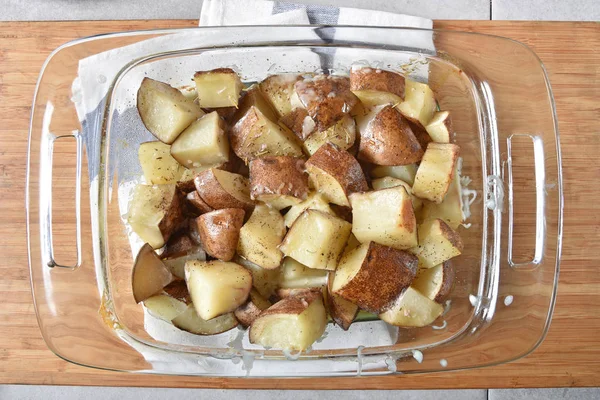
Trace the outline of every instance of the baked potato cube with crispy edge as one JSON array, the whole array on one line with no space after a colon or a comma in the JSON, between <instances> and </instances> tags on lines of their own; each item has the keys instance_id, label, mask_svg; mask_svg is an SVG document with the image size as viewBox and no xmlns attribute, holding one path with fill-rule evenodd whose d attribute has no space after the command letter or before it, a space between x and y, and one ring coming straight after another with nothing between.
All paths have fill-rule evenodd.
<instances>
[{"instance_id":1,"label":"baked potato cube with crispy edge","mask_svg":"<svg viewBox=\"0 0 600 400\"><path fill-rule=\"evenodd\" d=\"M265 156L284 156L303 157L302 150L295 135L285 127L281 126L267 118L258 108L251 106L243 117L231 128L230 135L230 142L235 154L247 163L253 159Z\"/></svg>"},{"instance_id":2,"label":"baked potato cube with crispy edge","mask_svg":"<svg viewBox=\"0 0 600 400\"><path fill-rule=\"evenodd\" d=\"M370 171L371 178L376 178L391 177L399 179L407 183L412 186L414 184L414 180L418 167L416 164L409 164L411 165L393 166L377 166Z\"/></svg>"},{"instance_id":3,"label":"baked potato cube with crispy edge","mask_svg":"<svg viewBox=\"0 0 600 400\"><path fill-rule=\"evenodd\" d=\"M196 168L205 165L225 164L229 159L229 145L227 136L225 133L225 124L216 111L201 117L184 130L173 143L171 147L171 154L179 163L187 168Z\"/></svg>"},{"instance_id":4,"label":"baked potato cube with crispy edge","mask_svg":"<svg viewBox=\"0 0 600 400\"><path fill-rule=\"evenodd\" d=\"M237 251L238 255L266 269L273 269L278 268L284 255L278 247L283 239L286 232L283 218L278 211L265 205L259 204L255 208L249 219L241 228Z\"/></svg>"},{"instance_id":5,"label":"baked potato cube with crispy edge","mask_svg":"<svg viewBox=\"0 0 600 400\"><path fill-rule=\"evenodd\" d=\"M129 204L128 213L128 221L133 231L145 242L156 249L162 247L170 237L184 221L182 209L182 193L178 191L175 184L153 185L140 185L135 186L132 199Z\"/></svg>"},{"instance_id":6,"label":"baked potato cube with crispy edge","mask_svg":"<svg viewBox=\"0 0 600 400\"><path fill-rule=\"evenodd\" d=\"M352 229L352 225L344 220L322 212L308 209L298 217L288 232L280 246L281 251L287 256L292 258L310 268L329 270L334 270L345 246Z\"/></svg>"},{"instance_id":7,"label":"baked potato cube with crispy edge","mask_svg":"<svg viewBox=\"0 0 600 400\"><path fill-rule=\"evenodd\" d=\"M421 268L431 268L461 254L463 247L463 243L459 234L451 228L443 221L438 219L424 221L418 228L419 245L408 250L419 258L419 264Z\"/></svg>"},{"instance_id":8,"label":"baked potato cube with crispy edge","mask_svg":"<svg viewBox=\"0 0 600 400\"><path fill-rule=\"evenodd\" d=\"M459 146L452 144L430 143L427 148L416 174L413 186L413 193L419 197L439 204L443 201L455 174L455 168L459 153Z\"/></svg>"},{"instance_id":9,"label":"baked potato cube with crispy edge","mask_svg":"<svg viewBox=\"0 0 600 400\"><path fill-rule=\"evenodd\" d=\"M356 192L360 192L368 190L367 182L361 166L351 154L335 145L331 143L326 143L317 150L309 159L306 163L306 167L309 175L309 184L324 195L329 202L343 206L350 206L348 196Z\"/></svg>"},{"instance_id":10,"label":"baked potato cube with crispy edge","mask_svg":"<svg viewBox=\"0 0 600 400\"><path fill-rule=\"evenodd\" d=\"M146 128L160 141L167 144L171 144L178 137L180 133L192 123L196 119L204 114L200 107L181 93L180 91L164 83L148 78L144 78L137 93L137 108L142 121Z\"/></svg>"},{"instance_id":11,"label":"baked potato cube with crispy edge","mask_svg":"<svg viewBox=\"0 0 600 400\"><path fill-rule=\"evenodd\" d=\"M361 243L374 242L397 249L407 249L417 246L417 231L416 220L411 199L403 185L397 187L362 193L356 193L350 196L350 201L352 205L353 219L352 232Z\"/></svg>"},{"instance_id":12,"label":"baked potato cube with crispy edge","mask_svg":"<svg viewBox=\"0 0 600 400\"><path fill-rule=\"evenodd\" d=\"M379 315L380 319L392 325L403 327L423 327L431 324L443 313L444 307L428 298L417 290L409 286L400 296L389 309Z\"/></svg>"},{"instance_id":13,"label":"baked potato cube with crispy edge","mask_svg":"<svg viewBox=\"0 0 600 400\"><path fill-rule=\"evenodd\" d=\"M270 298L275 292L278 285L280 272L279 268L271 269L266 269L250 261L239 256L234 257L235 262L243 266L250 271L252 275L254 288L265 298Z\"/></svg>"},{"instance_id":14,"label":"baked potato cube with crispy edge","mask_svg":"<svg viewBox=\"0 0 600 400\"><path fill-rule=\"evenodd\" d=\"M252 160L249 164L250 176L250 195L253 200L257 200L265 203L279 210L298 203L306 199L308 192L308 177L305 171L304 159L286 156L280 156L278 157L265 157Z\"/></svg>"},{"instance_id":15,"label":"baked potato cube with crispy edge","mask_svg":"<svg viewBox=\"0 0 600 400\"><path fill-rule=\"evenodd\" d=\"M265 310L271 306L270 302L262 296L258 292L257 290L253 288L250 293L248 301L244 304L236 309L234 313L235 316L242 326L246 327L250 326L255 319L260 315L263 310Z\"/></svg>"},{"instance_id":16,"label":"baked potato cube with crispy edge","mask_svg":"<svg viewBox=\"0 0 600 400\"><path fill-rule=\"evenodd\" d=\"M138 149L138 158L143 171L146 182L150 184L163 184L176 183L182 176L184 169L170 154L170 146L159 141L141 143Z\"/></svg>"},{"instance_id":17,"label":"baked potato cube with crispy edge","mask_svg":"<svg viewBox=\"0 0 600 400\"><path fill-rule=\"evenodd\" d=\"M296 108L281 117L282 118L278 121L287 127L302 141L304 141L308 138L315 132L316 128L316 124L312 118L308 114L307 110L303 108Z\"/></svg>"},{"instance_id":18,"label":"baked potato cube with crispy edge","mask_svg":"<svg viewBox=\"0 0 600 400\"><path fill-rule=\"evenodd\" d=\"M448 224L452 229L456 230L464 221L462 195L460 180L460 176L455 168L455 176L451 183L447 193L443 201L439 204L427 201L424 203L422 216L424 220L439 218Z\"/></svg>"},{"instance_id":19,"label":"baked potato cube with crispy edge","mask_svg":"<svg viewBox=\"0 0 600 400\"><path fill-rule=\"evenodd\" d=\"M334 322L344 330L348 330L350 326L358 314L359 308L358 306L340 296L333 293L331 289L334 278L334 272L330 272L331 276L329 280L325 300L327 310Z\"/></svg>"},{"instance_id":20,"label":"baked potato cube with crispy edge","mask_svg":"<svg viewBox=\"0 0 600 400\"><path fill-rule=\"evenodd\" d=\"M282 265L279 278L279 288L312 288L325 286L327 282L329 271L309 268L290 257L285 257Z\"/></svg>"},{"instance_id":21,"label":"baked potato cube with crispy edge","mask_svg":"<svg viewBox=\"0 0 600 400\"><path fill-rule=\"evenodd\" d=\"M335 272L331 286L332 293L338 295L355 304L362 309L370 312L379 313L398 297L402 291L411 284L417 272L418 260L414 255L406 252L372 242L363 244L349 253L344 254Z\"/></svg>"},{"instance_id":22,"label":"baked potato cube with crispy edge","mask_svg":"<svg viewBox=\"0 0 600 400\"><path fill-rule=\"evenodd\" d=\"M231 208L227 208L206 213L194 219L201 239L202 246L208 255L223 261L230 261L234 257L238 243L240 230L243 224L245 212L243 209Z\"/></svg>"},{"instance_id":23,"label":"baked potato cube with crispy edge","mask_svg":"<svg viewBox=\"0 0 600 400\"><path fill-rule=\"evenodd\" d=\"M326 213L331 215L335 215L329 204L326 199L321 193L316 192L312 192L308 194L306 199L300 203L291 207L285 215L284 219L286 227L291 227L294 222L305 210L310 209L318 210Z\"/></svg>"},{"instance_id":24,"label":"baked potato cube with crispy edge","mask_svg":"<svg viewBox=\"0 0 600 400\"><path fill-rule=\"evenodd\" d=\"M250 199L249 192L249 184L247 179L241 175L213 168L197 174L194 180L195 185L198 193L204 202L214 209L235 208L240 208L250 212L254 207L254 202Z\"/></svg>"},{"instance_id":25,"label":"baked potato cube with crispy edge","mask_svg":"<svg viewBox=\"0 0 600 400\"><path fill-rule=\"evenodd\" d=\"M232 312L224 314L209 320L206 320L200 317L196 311L193 305L189 305L185 312L179 315L171 321L175 327L190 333L200 335L216 335L230 330L236 327L239 323Z\"/></svg>"},{"instance_id":26,"label":"baked potato cube with crispy edge","mask_svg":"<svg viewBox=\"0 0 600 400\"><path fill-rule=\"evenodd\" d=\"M312 155L323 145L329 142L337 146L343 150L348 150L355 144L356 138L356 124L354 118L348 115L344 115L339 121L329 128L324 131L314 133L305 140L303 144L304 149L308 154Z\"/></svg>"},{"instance_id":27,"label":"baked potato cube with crispy edge","mask_svg":"<svg viewBox=\"0 0 600 400\"><path fill-rule=\"evenodd\" d=\"M295 89L300 100L307 110L309 115L315 122L317 127L317 131L323 131L333 125L352 110L358 102L358 98L350 91L350 83L349 78L345 77L328 75L318 75L311 79L306 79L295 83Z\"/></svg>"},{"instance_id":28,"label":"baked potato cube with crispy edge","mask_svg":"<svg viewBox=\"0 0 600 400\"><path fill-rule=\"evenodd\" d=\"M223 107L238 106L238 102L243 85L237 73L231 69L227 68L221 68L208 71L200 71L195 73L194 78L199 106L203 108L218 108Z\"/></svg>"},{"instance_id":29,"label":"baked potato cube with crispy edge","mask_svg":"<svg viewBox=\"0 0 600 400\"><path fill-rule=\"evenodd\" d=\"M361 119L358 125L360 135L360 139L358 159L378 165L406 165L415 163L421 160L423 154L423 150L404 117L391 105L384 106L375 108L369 115Z\"/></svg>"},{"instance_id":30,"label":"baked potato cube with crispy edge","mask_svg":"<svg viewBox=\"0 0 600 400\"><path fill-rule=\"evenodd\" d=\"M259 85L261 91L266 99L268 99L281 117L292 111L291 101L291 97L294 91L294 86L296 82L302 80L302 76L297 74L279 74L270 76L263 80Z\"/></svg>"},{"instance_id":31,"label":"baked potato cube with crispy edge","mask_svg":"<svg viewBox=\"0 0 600 400\"><path fill-rule=\"evenodd\" d=\"M213 261L203 261L191 260L185 264L185 280L193 303L197 313L205 321L233 311L246 302L252 286L252 275L247 269L233 262Z\"/></svg>"},{"instance_id":32,"label":"baked potato cube with crispy edge","mask_svg":"<svg viewBox=\"0 0 600 400\"><path fill-rule=\"evenodd\" d=\"M277 121L278 117L277 111L273 107L269 101L264 97L262 92L260 89L258 84L254 84L244 91L239 103L238 108L232 120L232 126L240 120L248 111L252 107L257 108L269 121Z\"/></svg>"},{"instance_id":33,"label":"baked potato cube with crispy edge","mask_svg":"<svg viewBox=\"0 0 600 400\"><path fill-rule=\"evenodd\" d=\"M405 90L405 77L397 73L376 68L364 67L352 67L350 73L350 89L353 91L365 91L384 92L391 93L401 98L404 96Z\"/></svg>"},{"instance_id":34,"label":"baked potato cube with crispy edge","mask_svg":"<svg viewBox=\"0 0 600 400\"><path fill-rule=\"evenodd\" d=\"M451 119L449 111L442 111L440 112L436 112L431 120L428 125L425 126L426 131L434 142L441 143L452 143L452 134L453 132Z\"/></svg>"},{"instance_id":35,"label":"baked potato cube with crispy edge","mask_svg":"<svg viewBox=\"0 0 600 400\"><path fill-rule=\"evenodd\" d=\"M162 291L164 287L173 281L174 277L156 254L151 246L146 243L141 249L138 254L135 261L132 274L132 286L134 299L137 303L141 302Z\"/></svg>"},{"instance_id":36,"label":"baked potato cube with crispy edge","mask_svg":"<svg viewBox=\"0 0 600 400\"><path fill-rule=\"evenodd\" d=\"M404 101L397 106L398 111L408 119L414 122L419 123L423 126L426 126L431 120L437 108L437 105L434 94L428 85L408 79L405 80L405 92Z\"/></svg>"},{"instance_id":37,"label":"baked potato cube with crispy edge","mask_svg":"<svg viewBox=\"0 0 600 400\"><path fill-rule=\"evenodd\" d=\"M435 301L441 304L446 299L452 290L454 285L455 272L452 264L449 260L445 262L428 269L419 269L416 277L411 286L430 299Z\"/></svg>"},{"instance_id":38,"label":"baked potato cube with crispy edge","mask_svg":"<svg viewBox=\"0 0 600 400\"><path fill-rule=\"evenodd\" d=\"M265 347L281 349L292 351L302 351L307 349L319 338L324 334L327 323L327 315L322 296L319 292L310 292L304 296L291 296L281 300L261 313L259 317L255 319L250 328L249 339L251 343L261 345Z\"/></svg>"},{"instance_id":39,"label":"baked potato cube with crispy edge","mask_svg":"<svg viewBox=\"0 0 600 400\"><path fill-rule=\"evenodd\" d=\"M408 183L396 178L390 177L382 177L384 178L379 178L372 181L372 186L374 190L378 190L383 189L400 186L404 187L411 198L413 209L415 212L421 209L424 201L414 195L411 187Z\"/></svg>"},{"instance_id":40,"label":"baked potato cube with crispy edge","mask_svg":"<svg viewBox=\"0 0 600 400\"><path fill-rule=\"evenodd\" d=\"M433 142L432 138L429 135L424 126L417 122L416 123L407 119L408 124L420 145L422 149L426 149L429 143Z\"/></svg>"}]
</instances>

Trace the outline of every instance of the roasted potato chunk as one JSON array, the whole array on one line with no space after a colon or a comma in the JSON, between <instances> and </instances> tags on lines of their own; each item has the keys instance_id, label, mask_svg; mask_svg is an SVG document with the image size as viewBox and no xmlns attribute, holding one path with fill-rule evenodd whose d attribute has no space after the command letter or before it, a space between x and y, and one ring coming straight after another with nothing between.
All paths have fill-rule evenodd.
<instances>
[{"instance_id":1,"label":"roasted potato chunk","mask_svg":"<svg viewBox=\"0 0 600 400\"><path fill-rule=\"evenodd\" d=\"M173 281L174 277L156 254L151 246L146 243L141 249L138 254L135 261L132 276L133 295L136 302L139 303L162 291L164 287Z\"/></svg>"},{"instance_id":2,"label":"roasted potato chunk","mask_svg":"<svg viewBox=\"0 0 600 400\"><path fill-rule=\"evenodd\" d=\"M408 183L396 178L390 177L386 177L382 178L379 178L372 181L372 185L374 190L378 190L383 189L400 186L404 187L411 198L413 209L416 212L421 209L423 205L423 201L419 198L414 195L412 191L412 187Z\"/></svg>"},{"instance_id":3,"label":"roasted potato chunk","mask_svg":"<svg viewBox=\"0 0 600 400\"><path fill-rule=\"evenodd\" d=\"M143 171L146 182L150 184L163 184L176 183L181 177L185 169L171 156L170 151L171 146L159 141L148 142L142 143L138 149L138 158Z\"/></svg>"},{"instance_id":4,"label":"roasted potato chunk","mask_svg":"<svg viewBox=\"0 0 600 400\"><path fill-rule=\"evenodd\" d=\"M308 177L305 171L304 160L297 158L286 156L281 156L277 157L265 157L252 160L249 164L250 174L250 195L252 199L263 202L279 210L289 206L297 204L306 199L308 192Z\"/></svg>"},{"instance_id":5,"label":"roasted potato chunk","mask_svg":"<svg viewBox=\"0 0 600 400\"><path fill-rule=\"evenodd\" d=\"M241 228L237 251L240 256L266 269L276 269L281 263L283 254L278 247L282 240L286 231L283 218L279 212L265 205L257 205L249 219Z\"/></svg>"},{"instance_id":6,"label":"roasted potato chunk","mask_svg":"<svg viewBox=\"0 0 600 400\"><path fill-rule=\"evenodd\" d=\"M208 320L204 319L198 315L193 305L189 305L185 312L179 315L171 321L175 327L188 332L199 335L213 335L222 333L230 330L234 328L238 325L238 322L234 315L234 313L230 312Z\"/></svg>"},{"instance_id":7,"label":"roasted potato chunk","mask_svg":"<svg viewBox=\"0 0 600 400\"><path fill-rule=\"evenodd\" d=\"M286 227L291 227L294 222L305 210L310 209L318 210L326 213L331 215L335 215L327 201L325 197L321 193L313 192L308 195L306 199L300 203L291 207L285 215L284 219Z\"/></svg>"},{"instance_id":8,"label":"roasted potato chunk","mask_svg":"<svg viewBox=\"0 0 600 400\"><path fill-rule=\"evenodd\" d=\"M194 78L199 106L203 108L237 107L240 95L243 85L237 73L231 69L227 68L221 68L208 71L200 71L195 73Z\"/></svg>"},{"instance_id":9,"label":"roasted potato chunk","mask_svg":"<svg viewBox=\"0 0 600 400\"><path fill-rule=\"evenodd\" d=\"M260 82L259 86L265 98L269 100L280 116L283 116L292 111L291 98L294 91L294 86L296 82L302 80L302 76L297 74L279 74L270 76Z\"/></svg>"},{"instance_id":10,"label":"roasted potato chunk","mask_svg":"<svg viewBox=\"0 0 600 400\"><path fill-rule=\"evenodd\" d=\"M440 112L436 112L429 123L425 128L427 132L433 141L439 143L451 143L452 141L453 129L449 111L442 111Z\"/></svg>"},{"instance_id":11,"label":"roasted potato chunk","mask_svg":"<svg viewBox=\"0 0 600 400\"><path fill-rule=\"evenodd\" d=\"M449 260L443 263L428 269L420 269L411 286L430 299L435 301L441 304L446 299L452 290L454 283L455 273L453 265Z\"/></svg>"},{"instance_id":12,"label":"roasted potato chunk","mask_svg":"<svg viewBox=\"0 0 600 400\"><path fill-rule=\"evenodd\" d=\"M410 120L425 126L430 122L437 108L437 104L433 92L427 84L421 83L408 79L405 80L405 100L396 107L402 114L404 116Z\"/></svg>"},{"instance_id":13,"label":"roasted potato chunk","mask_svg":"<svg viewBox=\"0 0 600 400\"><path fill-rule=\"evenodd\" d=\"M250 212L254 207L254 202L250 199L249 192L249 184L247 179L241 175L232 173L214 168L196 175L194 179L195 186L198 193L205 203L214 209L235 208L240 208Z\"/></svg>"},{"instance_id":14,"label":"roasted potato chunk","mask_svg":"<svg viewBox=\"0 0 600 400\"><path fill-rule=\"evenodd\" d=\"M455 174L455 168L459 153L459 146L452 144L430 143L427 148L417 172L413 186L413 193L420 198L426 199L439 204L443 201L449 188L451 182Z\"/></svg>"},{"instance_id":15,"label":"roasted potato chunk","mask_svg":"<svg viewBox=\"0 0 600 400\"><path fill-rule=\"evenodd\" d=\"M237 263L243 266L251 272L253 281L253 286L259 293L263 297L268 299L274 294L278 284L280 272L279 268L271 269L266 269L250 261L239 256L236 256L234 260Z\"/></svg>"},{"instance_id":16,"label":"roasted potato chunk","mask_svg":"<svg viewBox=\"0 0 600 400\"><path fill-rule=\"evenodd\" d=\"M370 171L371 178L376 178L391 177L399 179L407 183L412 186L414 183L414 179L418 168L416 164L409 164L411 165L393 166L378 166L374 168Z\"/></svg>"},{"instance_id":17,"label":"roasted potato chunk","mask_svg":"<svg viewBox=\"0 0 600 400\"><path fill-rule=\"evenodd\" d=\"M441 203L427 202L424 203L422 216L423 220L427 220L439 218L448 224L452 229L456 230L464 221L462 194L460 179L458 172L455 167L455 175L451 183L444 199Z\"/></svg>"},{"instance_id":18,"label":"roasted potato chunk","mask_svg":"<svg viewBox=\"0 0 600 400\"><path fill-rule=\"evenodd\" d=\"M376 68L365 67L361 68L352 67L350 73L350 89L353 91L364 91L385 92L393 94L401 99L404 95L405 89L405 77L397 73Z\"/></svg>"},{"instance_id":19,"label":"roasted potato chunk","mask_svg":"<svg viewBox=\"0 0 600 400\"><path fill-rule=\"evenodd\" d=\"M443 221L439 219L425 221L418 227L419 246L408 250L419 258L419 264L421 268L431 268L461 254L463 247L463 243L460 235L451 228Z\"/></svg>"},{"instance_id":20,"label":"roasted potato chunk","mask_svg":"<svg viewBox=\"0 0 600 400\"><path fill-rule=\"evenodd\" d=\"M311 155L315 154L320 147L326 143L330 142L343 150L348 150L355 144L356 138L356 124L353 118L348 115L345 115L337 122L329 128L324 131L316 132L311 135L304 141L303 146L306 152Z\"/></svg>"},{"instance_id":21,"label":"roasted potato chunk","mask_svg":"<svg viewBox=\"0 0 600 400\"><path fill-rule=\"evenodd\" d=\"M343 329L347 331L359 312L359 307L353 303L340 296L333 293L331 289L333 282L334 274L332 271L329 281L327 292L325 300L327 310L334 322Z\"/></svg>"},{"instance_id":22,"label":"roasted potato chunk","mask_svg":"<svg viewBox=\"0 0 600 400\"><path fill-rule=\"evenodd\" d=\"M291 111L283 116L280 120L280 122L287 127L302 141L304 141L312 135L316 130L316 124L312 118L308 115L308 111L304 108L296 108Z\"/></svg>"},{"instance_id":23,"label":"roasted potato chunk","mask_svg":"<svg viewBox=\"0 0 600 400\"><path fill-rule=\"evenodd\" d=\"M279 278L279 288L316 288L324 286L327 284L328 276L329 272L325 270L315 269L309 268L290 257L286 257L283 262Z\"/></svg>"},{"instance_id":24,"label":"roasted potato chunk","mask_svg":"<svg viewBox=\"0 0 600 400\"><path fill-rule=\"evenodd\" d=\"M262 92L260 89L258 83L251 86L244 92L239 104L238 108L233 118L231 126L235 125L248 111L251 107L255 107L257 109L270 121L277 121L278 116L276 111L268 100L264 97Z\"/></svg>"},{"instance_id":25,"label":"roasted potato chunk","mask_svg":"<svg viewBox=\"0 0 600 400\"><path fill-rule=\"evenodd\" d=\"M380 319L392 325L403 327L421 327L429 325L435 321L443 312L444 308L439 304L431 300L414 288L408 287L386 312L379 314Z\"/></svg>"},{"instance_id":26,"label":"roasted potato chunk","mask_svg":"<svg viewBox=\"0 0 600 400\"><path fill-rule=\"evenodd\" d=\"M243 224L245 212L243 209L231 208L213 211L206 213L196 218L195 220L204 250L211 256L223 261L230 261L234 257L237 247L241 228Z\"/></svg>"},{"instance_id":27,"label":"roasted potato chunk","mask_svg":"<svg viewBox=\"0 0 600 400\"><path fill-rule=\"evenodd\" d=\"M237 320L245 327L250 326L254 321L260 315L263 310L265 310L271 306L271 303L262 296L260 294L256 289L252 289L250 293L248 301L244 304L236 309L234 313Z\"/></svg>"}]
</instances>

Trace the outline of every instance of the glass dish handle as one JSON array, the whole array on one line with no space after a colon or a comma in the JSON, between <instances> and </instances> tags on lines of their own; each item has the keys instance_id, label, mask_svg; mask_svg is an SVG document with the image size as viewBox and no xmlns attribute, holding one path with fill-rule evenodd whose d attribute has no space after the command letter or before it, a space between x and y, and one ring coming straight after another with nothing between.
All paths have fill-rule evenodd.
<instances>
[{"instance_id":1,"label":"glass dish handle","mask_svg":"<svg viewBox=\"0 0 600 400\"><path fill-rule=\"evenodd\" d=\"M533 268L537 267L542 261L544 253L544 245L546 237L546 225L544 219L546 206L545 205L546 170L545 165L543 141L540 137L527 134L513 134L507 138L507 148L508 158L507 162L508 182L508 202L509 212L508 216L509 220L508 231L508 262L511 267L522 269ZM535 183L535 196L536 200L535 213L535 247L533 256L529 261L523 262L516 262L513 258L513 242L514 216L515 212L514 207L514 191L513 160L512 156L514 143L513 140L517 138L531 140L533 148Z\"/></svg>"},{"instance_id":2,"label":"glass dish handle","mask_svg":"<svg viewBox=\"0 0 600 400\"><path fill-rule=\"evenodd\" d=\"M40 174L40 230L42 250L43 264L51 268L58 267L72 269L78 268L81 264L82 260L81 255L81 219L80 210L81 188L82 140L80 133L72 133L74 134L56 136L51 134L45 135L42 145L41 157L47 158L41 163ZM52 227L53 171L53 161L54 143L59 140L75 139L76 145L76 161L75 206L76 230L76 265L63 265L56 262L54 250Z\"/></svg>"}]
</instances>

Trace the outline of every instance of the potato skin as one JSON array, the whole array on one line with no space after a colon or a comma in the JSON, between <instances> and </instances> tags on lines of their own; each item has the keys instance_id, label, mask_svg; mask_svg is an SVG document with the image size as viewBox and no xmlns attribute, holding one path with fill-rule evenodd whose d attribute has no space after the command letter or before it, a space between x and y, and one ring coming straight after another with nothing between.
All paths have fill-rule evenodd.
<instances>
[{"instance_id":1,"label":"potato skin","mask_svg":"<svg viewBox=\"0 0 600 400\"><path fill-rule=\"evenodd\" d=\"M203 214L195 219L198 229L204 250L211 256L219 259L223 261L229 261L234 257L239 238L239 233L244 220L245 212L243 209L231 208L226 209L222 209Z\"/></svg>"},{"instance_id":2,"label":"potato skin","mask_svg":"<svg viewBox=\"0 0 600 400\"><path fill-rule=\"evenodd\" d=\"M422 159L424 152L407 121L392 105L387 105L381 109L369 123L364 132L360 132L361 138L359 147L358 158L364 161L379 165L406 165L416 163Z\"/></svg>"},{"instance_id":3,"label":"potato skin","mask_svg":"<svg viewBox=\"0 0 600 400\"><path fill-rule=\"evenodd\" d=\"M169 209L166 213L163 219L159 222L159 227L160 230L166 243L171 236L171 235L179 229L185 221L185 217L183 211L183 193L176 189L172 200L169 206Z\"/></svg>"},{"instance_id":4,"label":"potato skin","mask_svg":"<svg viewBox=\"0 0 600 400\"><path fill-rule=\"evenodd\" d=\"M249 327L255 319L259 317L263 310L257 307L252 301L248 301L243 305L239 307L234 311L234 315L241 325L245 327Z\"/></svg>"},{"instance_id":5,"label":"potato skin","mask_svg":"<svg viewBox=\"0 0 600 400\"><path fill-rule=\"evenodd\" d=\"M186 284L184 280L178 280L173 282L166 286L163 290L166 294L173 298L174 298L183 302L187 305L191 304L191 298Z\"/></svg>"},{"instance_id":6,"label":"potato skin","mask_svg":"<svg viewBox=\"0 0 600 400\"><path fill-rule=\"evenodd\" d=\"M267 194L288 195L302 200L306 199L308 191L308 176L305 172L304 160L298 158L286 156L278 156L274 157L270 156L252 160L249 164L250 174L250 195L251 199L256 199L259 195Z\"/></svg>"},{"instance_id":7,"label":"potato skin","mask_svg":"<svg viewBox=\"0 0 600 400\"><path fill-rule=\"evenodd\" d=\"M370 241L369 247L360 269L354 278L335 293L354 303L364 310L375 313L383 311L395 300L402 291L411 284L416 275L418 264L418 258L407 252L378 244Z\"/></svg>"},{"instance_id":8,"label":"potato skin","mask_svg":"<svg viewBox=\"0 0 600 400\"><path fill-rule=\"evenodd\" d=\"M254 207L253 203L247 203L239 200L229 193L222 187L214 173L213 168L200 173L194 178L194 182L197 191L206 204L215 209L232 208L240 208L250 212Z\"/></svg>"},{"instance_id":9,"label":"potato skin","mask_svg":"<svg viewBox=\"0 0 600 400\"><path fill-rule=\"evenodd\" d=\"M442 303L449 295L454 288L455 278L455 270L452 262L450 260L443 262L443 277L442 286L440 290L434 300L439 303Z\"/></svg>"},{"instance_id":10,"label":"potato skin","mask_svg":"<svg viewBox=\"0 0 600 400\"><path fill-rule=\"evenodd\" d=\"M173 235L166 244L165 250L163 252L160 256L161 259L170 258L174 258L184 256L198 246L193 241L185 231L180 231Z\"/></svg>"},{"instance_id":11,"label":"potato skin","mask_svg":"<svg viewBox=\"0 0 600 400\"><path fill-rule=\"evenodd\" d=\"M280 120L280 122L289 128L301 141L305 141L311 134L315 132L316 128L316 124L309 115L307 110L303 108L295 108L290 112L283 116Z\"/></svg>"},{"instance_id":12,"label":"potato skin","mask_svg":"<svg viewBox=\"0 0 600 400\"><path fill-rule=\"evenodd\" d=\"M201 197L195 189L186 195L186 199L192 208L202 214L213 211L213 208L208 205Z\"/></svg>"},{"instance_id":13,"label":"potato skin","mask_svg":"<svg viewBox=\"0 0 600 400\"><path fill-rule=\"evenodd\" d=\"M409 126L420 145L422 149L426 149L429 143L433 142L432 138L429 135L426 130L418 121L416 122L406 119Z\"/></svg>"},{"instance_id":14,"label":"potato skin","mask_svg":"<svg viewBox=\"0 0 600 400\"><path fill-rule=\"evenodd\" d=\"M404 99L405 85L405 80L404 76L394 72L378 69L366 67L367 68L352 69L350 73L350 90L369 90L387 92L394 94Z\"/></svg>"}]
</instances>

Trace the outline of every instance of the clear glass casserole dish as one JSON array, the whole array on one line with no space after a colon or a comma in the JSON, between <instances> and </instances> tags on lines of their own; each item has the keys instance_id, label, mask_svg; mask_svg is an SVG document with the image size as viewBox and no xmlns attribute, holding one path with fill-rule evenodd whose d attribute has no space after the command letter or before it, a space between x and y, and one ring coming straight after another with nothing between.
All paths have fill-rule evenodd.
<instances>
[{"instance_id":1,"label":"clear glass casserole dish","mask_svg":"<svg viewBox=\"0 0 600 400\"><path fill-rule=\"evenodd\" d=\"M35 306L42 335L51 350L68 361L96 368L148 373L219 376L342 376L411 373L472 368L508 362L529 354L541 343L549 327L557 289L562 229L562 189L559 139L553 100L547 76L539 59L526 45L504 38L470 33L421 29L323 26L319 27L219 27L120 33L87 38L65 44L50 55L41 72L33 105L29 143L27 205L30 273ZM456 285L446 305L443 325L414 329L398 329L378 320L356 322L347 333L330 323L323 339L298 357L250 345L244 331L238 329L215 336L194 336L152 318L131 297L131 271L136 247L124 220L131 189L142 173L137 161L137 145L150 139L135 109L135 93L144 75L181 87L189 84L194 71L232 66L246 81L257 81L277 72L345 71L356 62L404 72L409 77L429 83L437 95L441 110L450 110L463 160L462 175L470 178L471 204L467 228L461 230L466 249L456 261Z\"/></svg>"}]
</instances>

